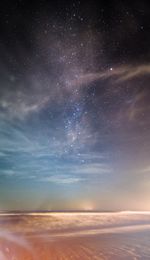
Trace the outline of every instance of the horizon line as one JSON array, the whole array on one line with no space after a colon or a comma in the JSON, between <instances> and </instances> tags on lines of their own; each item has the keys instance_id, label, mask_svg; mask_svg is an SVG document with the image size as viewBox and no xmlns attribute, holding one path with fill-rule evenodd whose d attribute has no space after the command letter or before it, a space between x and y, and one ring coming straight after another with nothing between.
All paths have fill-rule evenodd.
<instances>
[{"instance_id":1,"label":"horizon line","mask_svg":"<svg viewBox=\"0 0 150 260\"><path fill-rule=\"evenodd\" d=\"M61 213L93 213L105 213L103 214L108 213L128 213L133 214L131 213L140 214L141 213L150 214L150 210L102 210L104 211L98 210L53 210L55 211L49 210L0 210L0 215L6 214L8 215L15 214L13 215L21 214L25 214L29 215L36 214L44 214Z\"/></svg>"}]
</instances>

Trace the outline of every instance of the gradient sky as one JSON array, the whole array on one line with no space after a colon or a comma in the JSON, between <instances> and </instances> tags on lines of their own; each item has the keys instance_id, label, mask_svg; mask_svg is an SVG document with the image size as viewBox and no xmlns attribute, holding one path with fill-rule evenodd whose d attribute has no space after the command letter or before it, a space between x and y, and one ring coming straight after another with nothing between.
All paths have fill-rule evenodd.
<instances>
[{"instance_id":1,"label":"gradient sky","mask_svg":"<svg viewBox=\"0 0 150 260\"><path fill-rule=\"evenodd\" d=\"M150 210L150 67L150 41L149 30L150 5L147 1L112 1L107 6L105 2L87 1L42 1L30 4L25 1L6 1L0 3L0 146L0 210L6 209L11 210L107 210Z\"/></svg>"}]
</instances>

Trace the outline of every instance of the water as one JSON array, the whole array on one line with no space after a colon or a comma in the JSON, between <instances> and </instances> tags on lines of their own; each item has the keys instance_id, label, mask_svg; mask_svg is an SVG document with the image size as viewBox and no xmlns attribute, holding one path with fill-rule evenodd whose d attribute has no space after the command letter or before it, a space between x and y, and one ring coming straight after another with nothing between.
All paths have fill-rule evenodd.
<instances>
[{"instance_id":1,"label":"water","mask_svg":"<svg viewBox=\"0 0 150 260\"><path fill-rule=\"evenodd\" d=\"M150 259L150 212L121 212L119 213L35 213L21 214L0 214L0 260L51 260L59 259L62 260L71 260L81 259L79 260L100 259Z\"/></svg>"}]
</instances>

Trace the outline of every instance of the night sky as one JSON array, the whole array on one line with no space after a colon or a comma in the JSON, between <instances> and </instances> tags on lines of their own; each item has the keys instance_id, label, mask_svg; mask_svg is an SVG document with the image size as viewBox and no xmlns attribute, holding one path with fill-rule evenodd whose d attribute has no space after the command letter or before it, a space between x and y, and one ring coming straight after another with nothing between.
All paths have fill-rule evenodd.
<instances>
[{"instance_id":1,"label":"night sky","mask_svg":"<svg viewBox=\"0 0 150 260\"><path fill-rule=\"evenodd\" d=\"M42 1L29 3L21 1L0 1L0 8L0 210L144 210L150 210L150 25L149 21L150 13L150 6L149 1L113 1L108 3L101 1Z\"/></svg>"}]
</instances>

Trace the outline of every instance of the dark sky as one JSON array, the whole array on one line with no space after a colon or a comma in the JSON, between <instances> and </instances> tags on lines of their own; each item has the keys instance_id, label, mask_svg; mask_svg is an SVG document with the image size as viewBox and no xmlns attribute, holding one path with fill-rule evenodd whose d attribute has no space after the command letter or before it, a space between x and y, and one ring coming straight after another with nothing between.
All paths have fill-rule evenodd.
<instances>
[{"instance_id":1,"label":"dark sky","mask_svg":"<svg viewBox=\"0 0 150 260\"><path fill-rule=\"evenodd\" d=\"M149 118L150 110L150 49L150 25L149 21L150 13L150 5L148 1L112 1L108 3L100 1L44 1L28 3L27 1L2 1L0 5L0 209L25 209L73 210L150 210L149 200L150 196L150 122Z\"/></svg>"}]
</instances>

